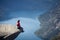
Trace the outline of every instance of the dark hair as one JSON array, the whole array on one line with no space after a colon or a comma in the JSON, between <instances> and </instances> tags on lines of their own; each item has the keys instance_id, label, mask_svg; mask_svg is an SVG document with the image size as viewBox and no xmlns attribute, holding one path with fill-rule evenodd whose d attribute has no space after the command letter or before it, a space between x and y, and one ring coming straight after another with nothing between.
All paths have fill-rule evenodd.
<instances>
[{"instance_id":1,"label":"dark hair","mask_svg":"<svg viewBox=\"0 0 60 40\"><path fill-rule=\"evenodd\" d=\"M20 22L20 20L17 21Z\"/></svg>"}]
</instances>

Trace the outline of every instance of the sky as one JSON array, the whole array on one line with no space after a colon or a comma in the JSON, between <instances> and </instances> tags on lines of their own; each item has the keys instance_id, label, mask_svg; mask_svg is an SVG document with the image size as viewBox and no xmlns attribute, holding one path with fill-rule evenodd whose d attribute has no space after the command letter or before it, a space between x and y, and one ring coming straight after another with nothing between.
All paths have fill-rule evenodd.
<instances>
[{"instance_id":1,"label":"sky","mask_svg":"<svg viewBox=\"0 0 60 40\"><path fill-rule=\"evenodd\" d=\"M35 18L41 14L45 13L47 11L53 7L57 5L56 4L58 0L0 0L0 21L2 21L10 19L16 17L20 17L31 18Z\"/></svg>"}]
</instances>

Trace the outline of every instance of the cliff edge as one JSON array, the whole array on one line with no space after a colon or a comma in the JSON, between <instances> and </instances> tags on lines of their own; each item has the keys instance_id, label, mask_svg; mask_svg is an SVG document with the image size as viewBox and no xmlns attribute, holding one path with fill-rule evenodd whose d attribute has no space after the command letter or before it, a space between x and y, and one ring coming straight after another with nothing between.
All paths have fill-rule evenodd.
<instances>
[{"instance_id":1,"label":"cliff edge","mask_svg":"<svg viewBox=\"0 0 60 40\"><path fill-rule=\"evenodd\" d=\"M21 30L17 29L17 27L13 25L9 24L0 24L0 40L13 40L19 35L20 31Z\"/></svg>"}]
</instances>

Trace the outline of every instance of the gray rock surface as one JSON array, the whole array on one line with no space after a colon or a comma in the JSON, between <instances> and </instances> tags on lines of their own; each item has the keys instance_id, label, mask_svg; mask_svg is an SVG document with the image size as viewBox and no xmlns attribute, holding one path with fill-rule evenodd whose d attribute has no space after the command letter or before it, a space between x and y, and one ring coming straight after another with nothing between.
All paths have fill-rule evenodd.
<instances>
[{"instance_id":1,"label":"gray rock surface","mask_svg":"<svg viewBox=\"0 0 60 40\"><path fill-rule=\"evenodd\" d=\"M55 7L47 12L48 13L43 14L39 16L39 20L41 24L40 25L41 28L34 33L40 38L42 38L46 40L50 40L50 38L54 37L56 34L57 36L60 31L60 1L59 1L56 6L57 7Z\"/></svg>"},{"instance_id":2,"label":"gray rock surface","mask_svg":"<svg viewBox=\"0 0 60 40\"><path fill-rule=\"evenodd\" d=\"M21 30L17 29L17 27L13 25L9 24L0 24L0 40L13 40L19 35L20 31Z\"/></svg>"}]
</instances>

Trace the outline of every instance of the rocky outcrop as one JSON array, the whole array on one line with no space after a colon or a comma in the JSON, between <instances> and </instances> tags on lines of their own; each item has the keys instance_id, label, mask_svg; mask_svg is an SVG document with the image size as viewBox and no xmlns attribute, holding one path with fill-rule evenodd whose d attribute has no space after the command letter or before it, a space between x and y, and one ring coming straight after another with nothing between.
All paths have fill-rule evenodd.
<instances>
[{"instance_id":1,"label":"rocky outcrop","mask_svg":"<svg viewBox=\"0 0 60 40\"><path fill-rule=\"evenodd\" d=\"M59 34L60 30L60 1L59 1L56 6L56 7L50 10L48 10L50 11L44 14L39 16L39 20L41 24L40 23L41 28L34 33L37 35L37 36L46 40L49 40L53 37Z\"/></svg>"},{"instance_id":2,"label":"rocky outcrop","mask_svg":"<svg viewBox=\"0 0 60 40\"><path fill-rule=\"evenodd\" d=\"M0 40L13 40L19 35L20 31L21 30L17 29L17 27L10 24L0 24Z\"/></svg>"}]
</instances>

